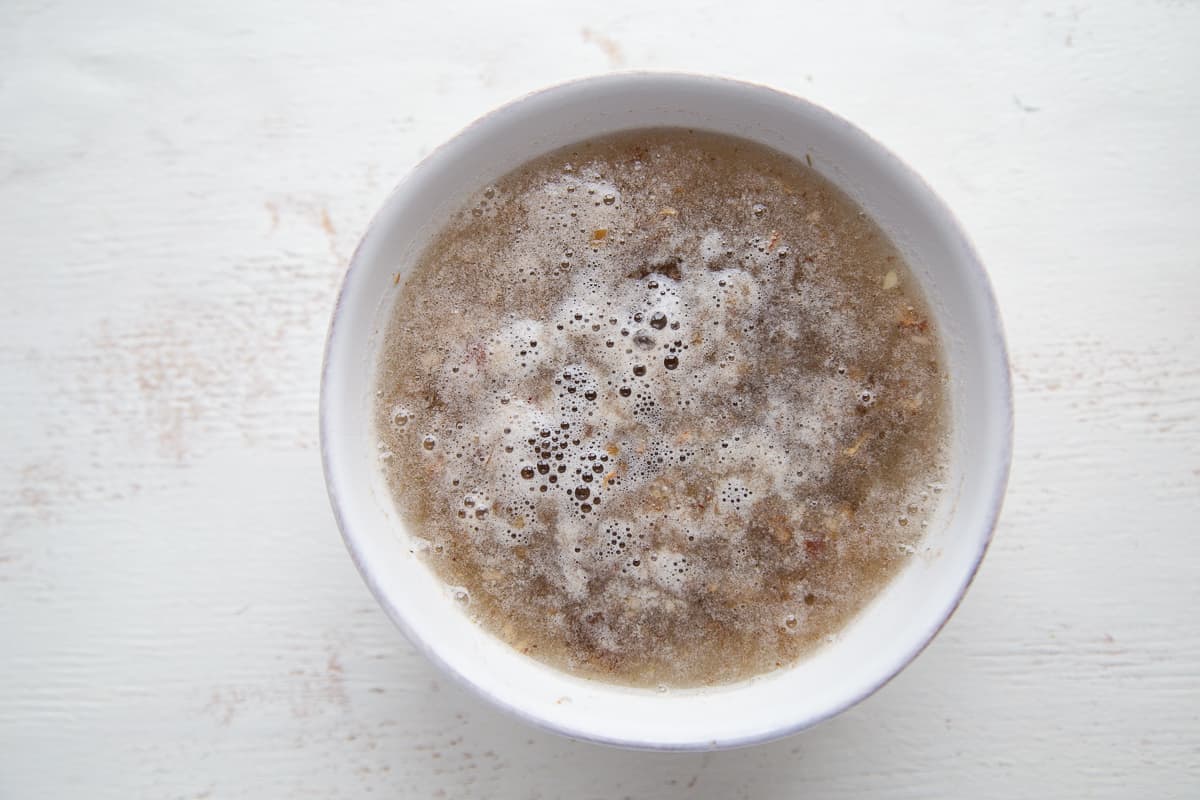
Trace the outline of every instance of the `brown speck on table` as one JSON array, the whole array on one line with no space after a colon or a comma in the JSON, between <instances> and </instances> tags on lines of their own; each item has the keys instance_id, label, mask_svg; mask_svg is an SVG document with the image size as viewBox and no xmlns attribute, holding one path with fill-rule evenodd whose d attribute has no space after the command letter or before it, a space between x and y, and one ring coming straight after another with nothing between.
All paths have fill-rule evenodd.
<instances>
[{"instance_id":1,"label":"brown speck on table","mask_svg":"<svg viewBox=\"0 0 1200 800\"><path fill-rule=\"evenodd\" d=\"M616 41L609 37L594 31L587 27L581 29L581 36L584 42L595 44L607 57L610 67L618 68L624 65L625 61L623 53L620 46Z\"/></svg>"}]
</instances>

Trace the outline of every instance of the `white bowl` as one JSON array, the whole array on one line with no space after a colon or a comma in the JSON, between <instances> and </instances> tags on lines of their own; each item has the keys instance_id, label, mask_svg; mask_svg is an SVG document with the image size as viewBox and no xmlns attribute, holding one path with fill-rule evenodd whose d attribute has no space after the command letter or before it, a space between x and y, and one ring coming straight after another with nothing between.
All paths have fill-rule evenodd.
<instances>
[{"instance_id":1,"label":"white bowl","mask_svg":"<svg viewBox=\"0 0 1200 800\"><path fill-rule=\"evenodd\" d=\"M322 381L320 418L323 461L332 505L350 554L383 608L419 650L482 697L528 721L574 738L631 747L670 750L725 748L770 740L815 724L865 698L910 662L938 631L956 607L983 557L999 512L1010 463L1012 414L1010 377L1001 324L985 272L955 218L916 174L862 131L812 103L764 87L715 78L675 74L628 73L577 81L532 94L482 117L424 160L395 190L371 224L352 260L332 319ZM408 271L443 223L469 194L536 156L577 141L625 129L677 125L752 139L811 164L863 206L903 252L925 291L943 337L952 386L953 428L949 476L922 551L833 642L791 667L736 684L665 692L633 689L574 677L518 653L471 621L421 559L381 479L372 419L372 375L381 333L396 293L394 274Z\"/></svg>"}]
</instances>

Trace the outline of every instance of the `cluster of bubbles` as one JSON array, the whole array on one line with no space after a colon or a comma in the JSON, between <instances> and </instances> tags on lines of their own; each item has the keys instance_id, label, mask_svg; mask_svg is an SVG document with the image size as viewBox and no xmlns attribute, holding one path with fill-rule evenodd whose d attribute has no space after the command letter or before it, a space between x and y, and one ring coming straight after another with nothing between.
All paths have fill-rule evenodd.
<instances>
[{"instance_id":1,"label":"cluster of bubbles","mask_svg":"<svg viewBox=\"0 0 1200 800\"><path fill-rule=\"evenodd\" d=\"M739 511L743 510L743 504L749 505L751 499L755 494L753 490L744 485L742 481L733 477L726 482L719 495L720 503L724 506L728 506Z\"/></svg>"},{"instance_id":2,"label":"cluster of bubbles","mask_svg":"<svg viewBox=\"0 0 1200 800\"><path fill-rule=\"evenodd\" d=\"M562 283L561 301L541 319L506 316L493 329L446 352L437 387L437 397L463 415L453 429L419 431L421 447L428 457L445 459L455 515L470 532L515 544L528 544L545 519L571 544L566 556L610 558L638 543L638 553L621 566L626 573L657 563L644 553L648 535L625 528L624 537L585 548L591 519L623 494L639 491L673 465L687 464L718 472L734 469L749 478L726 481L714 510L745 514L756 498L789 490L806 477L819 477L836 455L829 428L820 420L854 388L842 367L816 390L803 409L781 397L766 424L748 432L735 426L735 415L748 411L738 386L744 367L757 355L749 344L765 308L758 270L777 266L789 253L787 245L755 235L741 240L727 231L708 230L691 249L695 264L680 256L632 264L620 253L622 197L616 186L571 168L547 187L527 229L576 231L585 242L563 247L554 273ZM704 403L708 427L727 417L729 432L715 439L711 429L689 429L690 413ZM687 503L667 504L666 522L680 528L691 524ZM393 410L393 426L416 432L419 413L407 407ZM481 216L494 207L498 190L489 187L474 208ZM863 408L874 403L874 393L863 388L852 400ZM540 267L526 265L513 270L524 279ZM759 202L751 212L761 218L767 208ZM527 246L546 249L546 240L526 242Z\"/></svg>"}]
</instances>

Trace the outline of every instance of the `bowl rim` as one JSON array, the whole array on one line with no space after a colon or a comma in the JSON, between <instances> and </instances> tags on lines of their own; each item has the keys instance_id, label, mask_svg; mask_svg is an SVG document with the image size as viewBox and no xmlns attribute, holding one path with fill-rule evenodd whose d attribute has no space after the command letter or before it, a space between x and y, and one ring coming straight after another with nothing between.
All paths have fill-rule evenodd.
<instances>
[{"instance_id":1,"label":"bowl rim","mask_svg":"<svg viewBox=\"0 0 1200 800\"><path fill-rule=\"evenodd\" d=\"M626 70L567 80L524 93L482 114L429 152L396 184L373 215L342 276L324 344L319 397L319 433L322 468L333 515L350 556L372 595L416 650L477 697L538 728L578 740L631 749L659 751L696 751L737 748L773 741L811 727L837 715L869 697L892 680L919 656L951 619L976 576L994 535L1010 477L1013 447L1014 411L1011 364L1002 320L992 284L975 247L956 216L920 174L864 130L844 118L807 99L761 83L696 72L656 70ZM906 651L889 665L882 679L865 686L818 713L798 717L793 723L744 735L665 742L639 739L634 731L625 736L603 735L582 725L558 723L491 693L455 668L436 648L416 634L378 577L379 568L369 562L348 519L340 481L331 456L332 426L329 395L331 363L344 305L353 276L365 269L361 256L366 245L382 235L386 217L410 185L433 165L450 146L495 118L532 99L589 87L652 80L676 82L702 88L755 92L789 104L797 104L862 137L921 190L956 238L965 255L956 266L969 272L987 312L986 327L993 335L986 346L998 355L998 402L1003 413L1001 447L989 460L997 469L980 523L983 528L970 563L939 621L913 639Z\"/></svg>"}]
</instances>

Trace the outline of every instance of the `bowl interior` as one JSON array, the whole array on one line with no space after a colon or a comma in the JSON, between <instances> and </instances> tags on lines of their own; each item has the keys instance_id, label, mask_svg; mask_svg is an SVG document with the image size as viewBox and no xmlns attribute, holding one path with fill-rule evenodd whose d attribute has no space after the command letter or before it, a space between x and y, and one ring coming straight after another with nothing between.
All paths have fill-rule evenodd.
<instances>
[{"instance_id":1,"label":"bowl interior","mask_svg":"<svg viewBox=\"0 0 1200 800\"><path fill-rule=\"evenodd\" d=\"M329 337L322 391L322 447L331 499L349 549L379 602L419 649L487 698L533 722L577 738L636 747L681 749L735 746L785 735L832 715L871 693L912 659L944 623L969 583L990 537L1006 482L1011 440L1011 404L1007 360L998 316L982 267L951 215L917 176L861 131L814 105L762 87L695 76L632 74L586 80L533 94L478 121L425 160L391 196L370 227L347 274ZM942 332L952 385L953 428L949 477L923 549L837 640L793 667L735 685L662 693L576 679L519 654L469 621L418 555L416 542L406 534L378 471L372 423L372 373L381 332L396 292L394 274L407 272L445 219L473 191L536 156L579 140L626 129L653 126L682 126L742 136L811 163L864 207L901 249L925 291Z\"/></svg>"}]
</instances>

